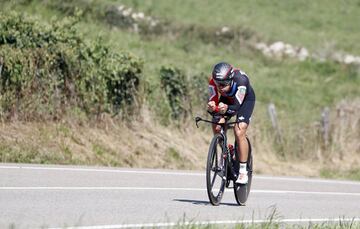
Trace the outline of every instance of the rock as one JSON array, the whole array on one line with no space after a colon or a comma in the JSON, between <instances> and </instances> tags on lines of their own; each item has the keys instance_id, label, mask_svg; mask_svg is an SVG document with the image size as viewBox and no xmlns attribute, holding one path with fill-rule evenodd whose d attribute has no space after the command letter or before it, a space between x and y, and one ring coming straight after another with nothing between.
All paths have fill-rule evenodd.
<instances>
[{"instance_id":1,"label":"rock","mask_svg":"<svg viewBox=\"0 0 360 229\"><path fill-rule=\"evenodd\" d=\"M262 51L268 48L266 44L264 43L257 43L256 45L255 43L255 47L257 50L261 50Z\"/></svg>"},{"instance_id":2,"label":"rock","mask_svg":"<svg viewBox=\"0 0 360 229\"><path fill-rule=\"evenodd\" d=\"M273 51L275 53L279 53L283 51L285 47L285 44L282 42L276 42L274 43L269 47L271 51Z\"/></svg>"},{"instance_id":3,"label":"rock","mask_svg":"<svg viewBox=\"0 0 360 229\"><path fill-rule=\"evenodd\" d=\"M154 20L151 20L150 25L152 27L153 27L157 26L158 22Z\"/></svg>"},{"instance_id":4,"label":"rock","mask_svg":"<svg viewBox=\"0 0 360 229\"><path fill-rule=\"evenodd\" d=\"M138 18L143 19L145 18L145 16L143 12L139 12L138 14Z\"/></svg>"},{"instance_id":5,"label":"rock","mask_svg":"<svg viewBox=\"0 0 360 229\"><path fill-rule=\"evenodd\" d=\"M304 61L305 60L309 57L309 53L307 49L302 47L298 52L297 57L300 61Z\"/></svg>"},{"instance_id":6,"label":"rock","mask_svg":"<svg viewBox=\"0 0 360 229\"><path fill-rule=\"evenodd\" d=\"M283 42L276 42L269 46L270 51L273 55L274 57L278 57L278 58L283 56L284 55L285 45Z\"/></svg>"},{"instance_id":7,"label":"rock","mask_svg":"<svg viewBox=\"0 0 360 229\"><path fill-rule=\"evenodd\" d=\"M222 26L221 33L226 33L230 31L230 28L225 26L223 28Z\"/></svg>"},{"instance_id":8,"label":"rock","mask_svg":"<svg viewBox=\"0 0 360 229\"><path fill-rule=\"evenodd\" d=\"M285 50L282 52L287 56L292 57L296 57L297 53L294 47L288 44L285 45Z\"/></svg>"},{"instance_id":9,"label":"rock","mask_svg":"<svg viewBox=\"0 0 360 229\"><path fill-rule=\"evenodd\" d=\"M117 7L117 10L121 12L125 7L124 5L121 5Z\"/></svg>"},{"instance_id":10,"label":"rock","mask_svg":"<svg viewBox=\"0 0 360 229\"><path fill-rule=\"evenodd\" d=\"M347 64L351 64L355 62L356 58L352 55L345 55L344 59L343 60L344 63Z\"/></svg>"},{"instance_id":11,"label":"rock","mask_svg":"<svg viewBox=\"0 0 360 229\"><path fill-rule=\"evenodd\" d=\"M132 9L133 8L129 8L127 9L122 12L123 16L125 16L126 17L131 15Z\"/></svg>"},{"instance_id":12,"label":"rock","mask_svg":"<svg viewBox=\"0 0 360 229\"><path fill-rule=\"evenodd\" d=\"M267 46L263 51L263 54L268 57L273 57L273 55L271 51Z\"/></svg>"},{"instance_id":13,"label":"rock","mask_svg":"<svg viewBox=\"0 0 360 229\"><path fill-rule=\"evenodd\" d=\"M310 54L306 48L302 47L295 47L289 44L279 41L268 46L266 43L261 42L254 45L256 49L261 51L265 56L281 58L286 57L296 58L301 61L303 61L310 57L319 61L323 62L330 59L336 61L340 63L349 64L355 64L360 65L360 56L349 55L349 54L345 55L338 52L330 55L329 54L325 55L315 54L316 53Z\"/></svg>"}]
</instances>

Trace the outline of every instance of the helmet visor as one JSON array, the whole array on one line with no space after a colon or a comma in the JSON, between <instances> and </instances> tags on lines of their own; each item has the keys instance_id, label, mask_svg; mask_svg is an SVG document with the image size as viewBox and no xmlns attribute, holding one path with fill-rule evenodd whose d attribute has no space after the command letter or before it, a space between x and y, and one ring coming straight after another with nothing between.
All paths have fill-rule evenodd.
<instances>
[{"instance_id":1,"label":"helmet visor","mask_svg":"<svg viewBox=\"0 0 360 229\"><path fill-rule=\"evenodd\" d=\"M230 85L232 81L232 79L228 79L226 80L214 80L214 81L217 86L221 86L224 87Z\"/></svg>"}]
</instances>

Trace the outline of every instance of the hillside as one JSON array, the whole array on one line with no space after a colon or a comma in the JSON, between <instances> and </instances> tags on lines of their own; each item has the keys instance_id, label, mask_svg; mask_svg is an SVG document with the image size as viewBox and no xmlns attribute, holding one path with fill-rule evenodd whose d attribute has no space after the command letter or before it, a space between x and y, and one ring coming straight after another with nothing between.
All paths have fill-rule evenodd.
<instances>
[{"instance_id":1,"label":"hillside","mask_svg":"<svg viewBox=\"0 0 360 229\"><path fill-rule=\"evenodd\" d=\"M0 159L5 162L57 163L64 164L92 164L114 166L149 167L200 169L204 167L207 148L211 135L209 128L195 129L192 120L195 115L204 115L207 89L206 81L213 65L220 61L225 60L247 72L256 91L257 103L249 134L254 146L258 173L265 173L319 176L344 176L359 180L357 165L360 159L360 146L357 142L360 136L360 88L360 65L336 61L331 56L338 53L360 56L360 48L358 43L360 6L356 1L334 2L317 1L279 2L265 3L261 1L245 2L224 1L217 3L206 1L130 1L49 1L33 0L29 1L2 1L2 15L11 10L26 13L25 21L32 20L40 23L38 34L44 34L42 28L50 28L45 32L65 39L61 45L55 45L70 67L60 75L66 79L75 79L63 91L63 102L51 103L36 89L32 93L38 96L20 100L9 96L14 94L13 90L1 95ZM302 61L286 55L271 58L255 48L258 43L271 44L276 41L282 41L295 47L305 47L312 55ZM1 64L6 66L9 53L17 59L21 51L33 58L33 48L24 49L1 42ZM269 103L275 104L282 142L278 141L267 111ZM54 23L64 24L70 17L76 17L71 32L53 33ZM139 81L129 94L118 94L130 89L121 82L130 70ZM326 107L330 108L329 131L324 136L321 115ZM74 36L79 44L64 48ZM184 91L169 87L173 83L184 86ZM169 98L175 90L178 96L174 101ZM334 165L341 165L341 171L333 171ZM46 72L57 75L51 66ZM89 82L90 87L81 87L82 82ZM84 47L87 52L86 59L82 60ZM27 64L26 59L20 59L23 66ZM108 85L117 85L122 89L115 89ZM14 117L14 105L19 111ZM167 79L164 73L168 73L172 76ZM56 90L44 93L60 93ZM1 32L5 31L2 23ZM109 77L116 70L116 75ZM133 96L137 99L128 101ZM50 49L43 48L44 53Z\"/></svg>"}]
</instances>

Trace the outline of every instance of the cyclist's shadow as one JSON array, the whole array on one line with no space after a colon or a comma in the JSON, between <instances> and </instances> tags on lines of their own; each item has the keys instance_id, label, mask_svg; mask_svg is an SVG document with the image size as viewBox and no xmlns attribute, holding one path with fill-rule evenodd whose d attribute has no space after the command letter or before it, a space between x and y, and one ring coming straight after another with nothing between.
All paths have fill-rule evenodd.
<instances>
[{"instance_id":1,"label":"cyclist's shadow","mask_svg":"<svg viewBox=\"0 0 360 229\"><path fill-rule=\"evenodd\" d=\"M197 200L185 199L173 199L173 201L184 202L193 203L191 204L198 205L210 205L212 204L208 201ZM236 206L238 206L238 204L234 203L220 203L220 205Z\"/></svg>"}]
</instances>

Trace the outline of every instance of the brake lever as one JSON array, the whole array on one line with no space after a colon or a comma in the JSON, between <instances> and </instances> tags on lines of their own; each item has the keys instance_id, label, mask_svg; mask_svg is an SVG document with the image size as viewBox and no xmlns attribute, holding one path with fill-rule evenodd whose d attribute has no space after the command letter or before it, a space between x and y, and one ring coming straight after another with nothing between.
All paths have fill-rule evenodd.
<instances>
[{"instance_id":1,"label":"brake lever","mask_svg":"<svg viewBox=\"0 0 360 229\"><path fill-rule=\"evenodd\" d=\"M199 128L198 123L200 121L202 121L202 118L198 117L196 117L195 120L197 128Z\"/></svg>"}]
</instances>

